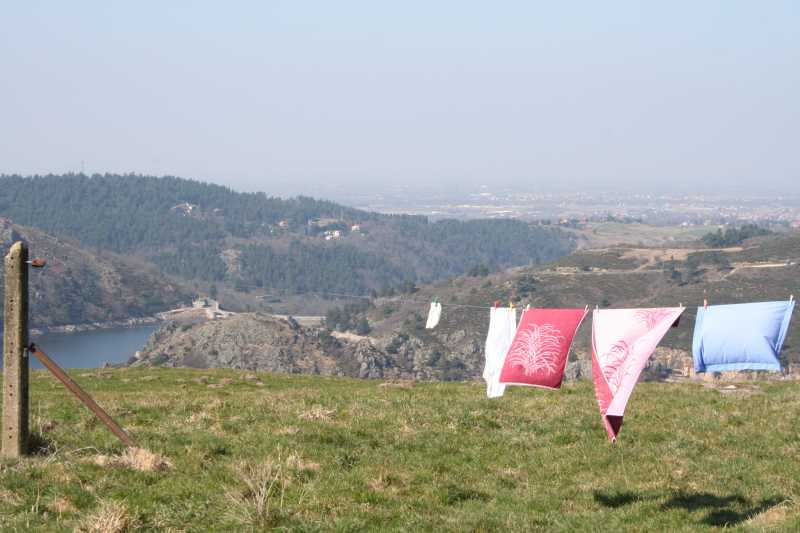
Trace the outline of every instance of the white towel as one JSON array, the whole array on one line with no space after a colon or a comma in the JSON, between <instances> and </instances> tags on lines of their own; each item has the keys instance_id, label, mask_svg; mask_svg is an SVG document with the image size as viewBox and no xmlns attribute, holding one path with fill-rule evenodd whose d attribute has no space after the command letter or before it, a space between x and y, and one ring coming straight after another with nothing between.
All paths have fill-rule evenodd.
<instances>
[{"instance_id":1,"label":"white towel","mask_svg":"<svg viewBox=\"0 0 800 533\"><path fill-rule=\"evenodd\" d=\"M429 312L426 325L426 329L432 329L436 327L439 322L441 314L442 308L440 303L432 302Z\"/></svg>"},{"instance_id":2,"label":"white towel","mask_svg":"<svg viewBox=\"0 0 800 533\"><path fill-rule=\"evenodd\" d=\"M487 397L492 398L503 396L506 385L498 382L505 360L506 355L514 339L517 326L516 309L505 307L497 307L490 310L490 320L489 329L486 340L485 352L486 360L483 376L487 384Z\"/></svg>"}]
</instances>

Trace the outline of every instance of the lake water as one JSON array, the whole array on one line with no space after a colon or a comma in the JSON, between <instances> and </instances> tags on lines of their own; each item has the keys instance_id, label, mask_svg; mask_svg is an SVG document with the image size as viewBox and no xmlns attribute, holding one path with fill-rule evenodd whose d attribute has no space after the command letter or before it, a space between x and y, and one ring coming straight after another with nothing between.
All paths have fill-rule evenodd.
<instances>
[{"instance_id":1,"label":"lake water","mask_svg":"<svg viewBox=\"0 0 800 533\"><path fill-rule=\"evenodd\" d=\"M151 333L157 329L158 325L144 325L130 328L116 328L70 333L48 333L36 336L31 335L31 341L38 345L41 350L63 368L93 368L102 367L105 362L114 363L124 363L137 351L143 348ZM35 357L31 356L30 367L37 369L43 368ZM0 369L2 366L2 359L0 355Z\"/></svg>"}]
</instances>

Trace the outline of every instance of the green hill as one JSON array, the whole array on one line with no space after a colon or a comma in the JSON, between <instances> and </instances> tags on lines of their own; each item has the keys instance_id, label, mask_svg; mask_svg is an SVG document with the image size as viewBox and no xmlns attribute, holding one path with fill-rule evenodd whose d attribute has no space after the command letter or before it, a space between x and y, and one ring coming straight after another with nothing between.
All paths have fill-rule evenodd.
<instances>
[{"instance_id":1,"label":"green hill","mask_svg":"<svg viewBox=\"0 0 800 533\"><path fill-rule=\"evenodd\" d=\"M171 177L160 178L130 175L67 175L57 176L0 176L0 215L61 237L69 237L88 247L137 256L157 265L163 272L204 284L221 283L242 292L277 292L300 293L320 291L367 294L373 291L385 291L413 282L426 282L461 274L481 265L493 269L511 266L543 263L568 253L574 246L574 236L557 228L511 220L429 221L426 217L376 214L306 197L286 199L270 197L263 193L239 193L225 187Z\"/></svg>"},{"instance_id":2,"label":"green hill","mask_svg":"<svg viewBox=\"0 0 800 533\"><path fill-rule=\"evenodd\" d=\"M641 383L634 392L618 445L608 444L589 382L570 384L558 393L511 387L504 398L489 402L480 383L418 383L171 369L120 369L76 372L76 379L129 431L140 446L165 458L153 460L146 452L122 456L120 443L44 371L32 372L31 411L37 454L20 462L0 462L0 530L9 531L258 531L270 528L303 531L661 531L797 531L800 527L800 479L797 475L799 391L795 383L766 382L718 388L696 384Z\"/></svg>"}]
</instances>

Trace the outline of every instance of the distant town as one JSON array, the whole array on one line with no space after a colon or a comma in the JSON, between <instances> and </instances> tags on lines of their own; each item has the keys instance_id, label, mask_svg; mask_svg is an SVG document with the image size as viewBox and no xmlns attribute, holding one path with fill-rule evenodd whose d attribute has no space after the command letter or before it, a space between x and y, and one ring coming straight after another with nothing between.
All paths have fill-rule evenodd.
<instances>
[{"instance_id":1,"label":"distant town","mask_svg":"<svg viewBox=\"0 0 800 533\"><path fill-rule=\"evenodd\" d=\"M488 218L514 218L532 221L537 220L569 225L611 220L640 222L653 225L715 226L733 224L752 223L800 228L800 196L776 197L734 197L730 196L599 193L543 193L508 191L494 191L485 186L478 190L469 192L440 193L399 190L388 192L336 198L342 202L363 209L392 214L402 213L424 215L434 219L452 218L465 219Z\"/></svg>"}]
</instances>

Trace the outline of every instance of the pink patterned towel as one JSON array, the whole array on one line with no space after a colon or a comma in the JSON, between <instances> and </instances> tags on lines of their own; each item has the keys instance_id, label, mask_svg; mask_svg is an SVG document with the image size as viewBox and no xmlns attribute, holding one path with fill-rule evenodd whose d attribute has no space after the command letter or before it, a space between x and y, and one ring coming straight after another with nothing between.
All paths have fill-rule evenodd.
<instances>
[{"instance_id":1,"label":"pink patterned towel","mask_svg":"<svg viewBox=\"0 0 800 533\"><path fill-rule=\"evenodd\" d=\"M684 307L668 308L597 310L593 311L592 350L593 378L596 397L608 436L614 443L620 430L626 405L637 381L649 358L662 338L684 311Z\"/></svg>"},{"instance_id":2,"label":"pink patterned towel","mask_svg":"<svg viewBox=\"0 0 800 533\"><path fill-rule=\"evenodd\" d=\"M552 389L558 389L561 385L570 347L576 332L587 312L586 308L578 309L528 309L524 311L513 341L506 355L499 382L509 384L534 386Z\"/></svg>"}]
</instances>

